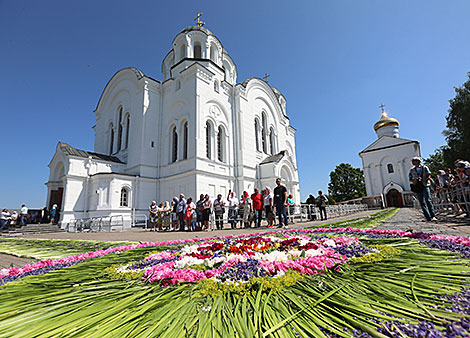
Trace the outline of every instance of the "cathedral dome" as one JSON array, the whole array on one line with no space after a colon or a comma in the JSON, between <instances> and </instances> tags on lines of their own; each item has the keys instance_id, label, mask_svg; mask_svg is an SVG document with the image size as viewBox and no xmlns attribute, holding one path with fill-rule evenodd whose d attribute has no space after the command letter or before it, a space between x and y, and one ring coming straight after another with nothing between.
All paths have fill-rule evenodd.
<instances>
[{"instance_id":1,"label":"cathedral dome","mask_svg":"<svg viewBox=\"0 0 470 338\"><path fill-rule=\"evenodd\" d=\"M381 119L374 124L374 130L376 131L381 128L383 127L390 126L394 126L398 127L399 125L399 123L397 119L389 117L385 111L382 111L382 114Z\"/></svg>"},{"instance_id":2,"label":"cathedral dome","mask_svg":"<svg viewBox=\"0 0 470 338\"><path fill-rule=\"evenodd\" d=\"M192 31L200 31L205 33L208 35L214 35L210 30L202 26L189 26L185 28L179 33L186 33Z\"/></svg>"}]
</instances>

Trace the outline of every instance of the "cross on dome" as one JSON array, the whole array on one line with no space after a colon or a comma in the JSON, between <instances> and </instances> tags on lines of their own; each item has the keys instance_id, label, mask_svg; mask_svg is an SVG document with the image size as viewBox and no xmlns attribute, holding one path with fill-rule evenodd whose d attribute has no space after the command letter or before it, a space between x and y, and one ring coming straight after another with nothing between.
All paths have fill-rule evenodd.
<instances>
[{"instance_id":1,"label":"cross on dome","mask_svg":"<svg viewBox=\"0 0 470 338\"><path fill-rule=\"evenodd\" d=\"M382 104L378 107L381 108L383 114L384 111L384 108L385 106L386 105Z\"/></svg>"},{"instance_id":2,"label":"cross on dome","mask_svg":"<svg viewBox=\"0 0 470 338\"><path fill-rule=\"evenodd\" d=\"M268 78L271 76L267 73L266 72L263 78L263 79L267 84L268 82Z\"/></svg>"},{"instance_id":3,"label":"cross on dome","mask_svg":"<svg viewBox=\"0 0 470 338\"><path fill-rule=\"evenodd\" d=\"M195 19L193 20L196 21L197 26L202 27L205 25L205 22L200 21L200 17L204 14L203 13L197 12L197 15Z\"/></svg>"}]
</instances>

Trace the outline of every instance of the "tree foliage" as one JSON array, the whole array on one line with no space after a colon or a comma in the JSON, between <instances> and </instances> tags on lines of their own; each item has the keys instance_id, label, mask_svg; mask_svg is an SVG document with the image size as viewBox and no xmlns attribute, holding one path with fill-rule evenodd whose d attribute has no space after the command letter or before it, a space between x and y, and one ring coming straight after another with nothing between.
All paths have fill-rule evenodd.
<instances>
[{"instance_id":1,"label":"tree foliage","mask_svg":"<svg viewBox=\"0 0 470 338\"><path fill-rule=\"evenodd\" d=\"M443 151L443 147L441 147L436 149L434 154L430 154L428 158L423 159L424 164L429 168L432 174L433 175L437 175L438 170L443 170L450 166L444 162Z\"/></svg>"},{"instance_id":2,"label":"tree foliage","mask_svg":"<svg viewBox=\"0 0 470 338\"><path fill-rule=\"evenodd\" d=\"M352 165L348 163L341 163L330 174L330 181L328 185L329 194L333 200L339 202L361 197L365 196L366 194L363 171L361 169L352 167Z\"/></svg>"},{"instance_id":3,"label":"tree foliage","mask_svg":"<svg viewBox=\"0 0 470 338\"><path fill-rule=\"evenodd\" d=\"M456 95L453 99L449 100L450 106L446 120L447 121L446 128L443 133L446 139L447 145L437 149L435 153L425 160L426 163L438 163L436 162L441 156L442 162L441 170L442 169L455 166L453 164L456 159L470 160L470 72L467 73L468 79L461 87L455 88Z\"/></svg>"}]
</instances>

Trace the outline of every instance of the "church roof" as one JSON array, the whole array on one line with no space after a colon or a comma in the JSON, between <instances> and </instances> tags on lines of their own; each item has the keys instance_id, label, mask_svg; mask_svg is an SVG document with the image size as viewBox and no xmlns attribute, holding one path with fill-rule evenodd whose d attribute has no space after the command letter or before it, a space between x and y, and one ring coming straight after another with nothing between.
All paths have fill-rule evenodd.
<instances>
[{"instance_id":1,"label":"church roof","mask_svg":"<svg viewBox=\"0 0 470 338\"><path fill-rule=\"evenodd\" d=\"M210 30L204 27L199 26L195 25L197 26L189 26L183 29L180 33L185 33L191 31L199 31L203 32L208 35L214 35Z\"/></svg>"},{"instance_id":2,"label":"church roof","mask_svg":"<svg viewBox=\"0 0 470 338\"><path fill-rule=\"evenodd\" d=\"M418 141L400 138L396 138L388 136L382 136L358 154L360 155L366 153L382 150L392 148L409 144L416 144L420 145Z\"/></svg>"},{"instance_id":3,"label":"church roof","mask_svg":"<svg viewBox=\"0 0 470 338\"><path fill-rule=\"evenodd\" d=\"M374 130L376 131L381 128L387 126L399 126L399 123L397 119L389 117L387 113L384 110L382 113L381 119L374 124Z\"/></svg>"},{"instance_id":4,"label":"church roof","mask_svg":"<svg viewBox=\"0 0 470 338\"><path fill-rule=\"evenodd\" d=\"M125 163L118 158L117 157L93 152L90 152L83 150L78 149L73 147L68 144L59 141L59 145L62 152L66 155L75 156L80 157L87 158L91 156L92 159L108 161L109 162L121 163L121 164Z\"/></svg>"},{"instance_id":5,"label":"church roof","mask_svg":"<svg viewBox=\"0 0 470 338\"><path fill-rule=\"evenodd\" d=\"M260 165L264 164L275 163L279 163L282 158L284 157L285 153L285 151L280 151L279 153L268 157L263 160L260 164Z\"/></svg>"},{"instance_id":6,"label":"church roof","mask_svg":"<svg viewBox=\"0 0 470 338\"><path fill-rule=\"evenodd\" d=\"M247 87L248 83L252 80L259 80L265 82L267 86L271 88L272 91L278 100L279 100L279 97L283 96L278 89L275 88L270 85L264 80L257 77L249 77L239 84L245 88ZM283 114L287 119L288 117L284 112ZM284 99L285 101L285 98Z\"/></svg>"}]
</instances>

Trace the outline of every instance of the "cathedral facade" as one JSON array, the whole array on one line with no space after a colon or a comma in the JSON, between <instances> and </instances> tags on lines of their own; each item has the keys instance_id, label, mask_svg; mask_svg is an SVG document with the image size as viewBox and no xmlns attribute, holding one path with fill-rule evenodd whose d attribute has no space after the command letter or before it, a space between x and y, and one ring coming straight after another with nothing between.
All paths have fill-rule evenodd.
<instances>
[{"instance_id":1,"label":"cathedral facade","mask_svg":"<svg viewBox=\"0 0 470 338\"><path fill-rule=\"evenodd\" d=\"M237 84L237 67L216 36L202 25L186 27L174 38L171 49L162 62L163 79L158 81L133 68L120 69L109 81L100 97L95 112L96 116L94 152L80 150L59 141L50 166L47 201L49 206L59 203L62 225L73 219L123 215L129 222L135 214L146 213L151 201L169 201L181 193L194 198L207 193L213 198L219 193L226 197L230 189L239 195L244 191L252 192L254 188L274 187L276 177L281 177L289 192L293 194L295 201L300 202L300 194L295 147L295 129L290 125L286 110L286 99L278 90L260 78L249 78Z\"/></svg>"},{"instance_id":2,"label":"cathedral facade","mask_svg":"<svg viewBox=\"0 0 470 338\"><path fill-rule=\"evenodd\" d=\"M390 117L383 109L382 115L380 120L375 123L374 128L378 138L370 145L359 154L362 160L367 196L370 197L379 197L387 207L392 207L413 206L413 193L410 191L409 172L412 167L411 160L413 157L420 156L420 145L418 141L401 138L399 136L399 121Z\"/></svg>"}]
</instances>

